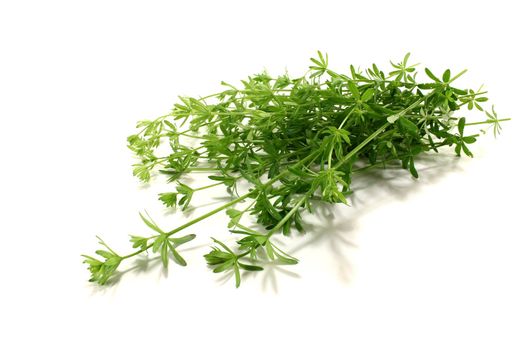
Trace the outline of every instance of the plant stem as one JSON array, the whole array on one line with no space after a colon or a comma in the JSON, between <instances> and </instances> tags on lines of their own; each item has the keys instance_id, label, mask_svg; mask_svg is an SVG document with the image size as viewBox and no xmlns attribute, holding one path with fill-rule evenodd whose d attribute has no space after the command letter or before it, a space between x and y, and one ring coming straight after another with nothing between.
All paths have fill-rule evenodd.
<instances>
[{"instance_id":1,"label":"plant stem","mask_svg":"<svg viewBox=\"0 0 525 350\"><path fill-rule=\"evenodd\" d=\"M206 219L211 216L238 203L251 196L262 189L266 188L280 179L289 173L289 169L284 169L281 173L264 184L260 187L253 190L221 206L186 223L170 231L165 233L168 237L172 235L185 229L186 228ZM315 158L319 155L320 151L315 151L308 156L297 162L293 167L298 167L309 161L313 158ZM143 249L134 252L122 257L123 260L130 258L139 254L149 249L153 246L152 242Z\"/></svg>"},{"instance_id":2,"label":"plant stem","mask_svg":"<svg viewBox=\"0 0 525 350\"><path fill-rule=\"evenodd\" d=\"M189 173L193 171L201 171L206 172L215 171L219 171L219 169L218 168L208 167L189 167L183 172L188 173Z\"/></svg>"},{"instance_id":3,"label":"plant stem","mask_svg":"<svg viewBox=\"0 0 525 350\"><path fill-rule=\"evenodd\" d=\"M483 124L487 124L496 123L504 121L509 121L512 119L510 118L502 118L504 119L490 120L491 119L484 121L476 122L466 123L465 126L478 125Z\"/></svg>"},{"instance_id":4,"label":"plant stem","mask_svg":"<svg viewBox=\"0 0 525 350\"><path fill-rule=\"evenodd\" d=\"M253 191L251 191L242 196L239 197L213 210L190 221L180 226L175 229L165 233L168 237L178 232L211 216L239 202L247 198L251 195ZM122 257L122 259L126 259L132 257L141 253L149 249L154 245L151 243L143 249L137 251L128 255Z\"/></svg>"},{"instance_id":5,"label":"plant stem","mask_svg":"<svg viewBox=\"0 0 525 350\"><path fill-rule=\"evenodd\" d=\"M194 191L198 191L214 187L218 186L223 184L223 182L219 182L205 186L198 188L192 190Z\"/></svg>"},{"instance_id":6,"label":"plant stem","mask_svg":"<svg viewBox=\"0 0 525 350\"><path fill-rule=\"evenodd\" d=\"M336 169L341 166L355 155L372 140L379 135L386 129L393 124L389 122L387 122L384 124L373 133L357 146L353 149L341 160L332 168ZM399 117L404 116L408 112L418 106L422 102L433 94L433 92L419 99L406 108L399 112L393 115Z\"/></svg>"},{"instance_id":7,"label":"plant stem","mask_svg":"<svg viewBox=\"0 0 525 350\"><path fill-rule=\"evenodd\" d=\"M278 224L274 227L266 234L267 238L268 239L282 227L294 214L304 203L306 201L313 191L311 190L304 195L302 197L286 215L280 220Z\"/></svg>"},{"instance_id":8,"label":"plant stem","mask_svg":"<svg viewBox=\"0 0 525 350\"><path fill-rule=\"evenodd\" d=\"M259 188L251 191L242 196L223 205L166 233L169 237L170 236L223 210L228 208L237 203L249 197L261 189ZM348 154L332 168L336 169L341 166L355 155L370 142L379 135L393 123L386 122L357 146L351 150ZM272 229L267 234L271 236L284 225L289 218L297 211L307 198L305 194L302 198L282 220ZM417 106L432 94L431 93L423 98L421 98L403 110L395 114L397 116L402 116ZM293 167L297 167L316 158L319 154L320 150L312 153L308 156L297 162ZM264 184L263 184L262 188L266 188L280 179L290 171L286 169L281 173ZM153 242L143 249L122 257L122 259L127 259L149 249L153 246Z\"/></svg>"},{"instance_id":9,"label":"plant stem","mask_svg":"<svg viewBox=\"0 0 525 350\"><path fill-rule=\"evenodd\" d=\"M347 161L351 158L371 141L383 132L388 126L392 125L392 123L388 122L384 124L368 137L357 146L350 151L343 159L336 164L333 168L336 169L341 166ZM267 233L268 238L272 236L276 232L285 224L300 207L312 193L310 190L309 192L305 194L287 214L284 218L280 220L278 224ZM396 114L400 117L412 109L418 106L425 98L422 98L417 101L402 111ZM330 166L330 157L329 159L329 168Z\"/></svg>"}]
</instances>

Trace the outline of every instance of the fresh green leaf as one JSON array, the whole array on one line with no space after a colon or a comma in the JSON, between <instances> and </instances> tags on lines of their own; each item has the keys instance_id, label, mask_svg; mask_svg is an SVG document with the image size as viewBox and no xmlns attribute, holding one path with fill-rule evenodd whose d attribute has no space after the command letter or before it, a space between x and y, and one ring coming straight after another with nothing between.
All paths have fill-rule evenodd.
<instances>
[{"instance_id":1,"label":"fresh green leaf","mask_svg":"<svg viewBox=\"0 0 525 350\"><path fill-rule=\"evenodd\" d=\"M163 202L166 207L172 207L176 205L177 201L177 193L175 192L168 192L164 193L159 193L159 200Z\"/></svg>"}]
</instances>

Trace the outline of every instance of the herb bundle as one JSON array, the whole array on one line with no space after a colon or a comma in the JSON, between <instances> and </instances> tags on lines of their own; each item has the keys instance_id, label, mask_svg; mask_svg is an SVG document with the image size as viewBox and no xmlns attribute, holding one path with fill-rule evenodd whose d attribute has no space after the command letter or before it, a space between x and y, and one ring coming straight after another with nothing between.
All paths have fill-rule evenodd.
<instances>
[{"instance_id":1,"label":"herb bundle","mask_svg":"<svg viewBox=\"0 0 525 350\"><path fill-rule=\"evenodd\" d=\"M416 65L409 63L409 53L398 63L392 63L393 70L386 74L374 64L363 72L350 65L348 72L338 73L328 68L328 56L318 52L318 56L311 59L312 65L304 76L292 78L286 74L274 77L265 72L248 77L239 88L223 81L224 91L201 98L181 97L170 114L138 123L139 133L128 137L129 147L140 160L133 167L133 174L146 183L154 172L164 175L168 183L176 183L174 192L159 193L159 199L167 207L190 208L193 193L221 185L226 186L232 200L172 230L161 229L149 215L139 215L153 233L149 236L131 236L132 252L126 255L118 254L100 239L103 249L95 251L99 258L83 255L91 273L90 281L105 284L116 272L122 261L150 251L159 255L164 266L168 266L170 259L185 267L186 262L176 249L195 238L194 234L178 236L181 231L222 211L230 217L228 230L239 237L234 248L212 237L214 245L204 258L214 272L233 271L237 288L241 281L240 270L261 271L265 262L275 260L283 264L296 264L298 260L288 254L273 240L276 234L290 235L293 230L303 231L302 215L319 201L347 204L354 172L396 163L417 179L416 157L423 152L435 152L444 147L453 147L456 154L473 157L469 148L479 135L466 133L467 126L481 124L491 127L495 136L501 131L500 122L509 119L499 119L493 107L487 111L483 105L488 99L485 91L460 88L452 85L466 70L454 74L448 69L439 77L425 67L426 82L418 83ZM194 189L181 181L184 176L196 172L209 172L209 184ZM452 115L462 108L479 110L486 117L473 123ZM166 155L161 154L161 142L170 147ZM239 185L244 182L250 186L244 192Z\"/></svg>"}]
</instances>

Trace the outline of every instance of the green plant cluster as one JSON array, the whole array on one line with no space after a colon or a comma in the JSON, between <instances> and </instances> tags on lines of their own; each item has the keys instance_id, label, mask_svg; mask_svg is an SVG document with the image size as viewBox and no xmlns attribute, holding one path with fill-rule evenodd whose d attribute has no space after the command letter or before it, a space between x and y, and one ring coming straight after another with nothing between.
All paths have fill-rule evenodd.
<instances>
[{"instance_id":1,"label":"green plant cluster","mask_svg":"<svg viewBox=\"0 0 525 350\"><path fill-rule=\"evenodd\" d=\"M239 237L234 248L214 239L215 246L204 258L214 272L233 271L237 287L241 281L240 270L259 271L267 261L293 265L299 261L285 252L273 239L276 234L290 235L294 230L303 231L303 215L320 201L331 203L347 203L354 173L387 164L396 164L405 169L415 178L419 176L416 165L418 155L452 147L457 155L473 156L469 146L480 136L466 132L468 125L486 124L499 134L501 121L493 109L485 112L486 91L456 87L456 81L466 70L454 74L448 69L438 76L425 67L425 82L417 81L417 65L409 63L409 53L386 74L375 65L362 71L350 64L348 72L335 72L328 67L328 56L318 52L305 76L293 78L286 74L274 77L265 72L248 77L239 87L223 82L222 92L201 98L181 97L169 115L138 123L139 132L128 138L129 147L140 161L133 165L133 174L145 182L149 181L153 173L164 175L167 182L177 182L174 192L160 193L158 198L167 206L188 210L195 192L221 185L225 186L232 197L230 201L170 231L162 231L151 218L141 215L144 222L154 233L147 237L131 236L133 251L127 255L119 255L110 249L96 252L103 259L86 256L93 281L103 285L114 274L121 261L147 251L160 255L163 264L167 267L170 257L181 266L187 264L175 248L193 239L195 235L175 237L179 232L224 210L230 219L228 229ZM208 171L210 183L196 189L182 183L182 175ZM463 108L487 113L486 118L469 123L465 117L455 115ZM160 143L169 144L170 152L166 155L160 155ZM249 189L241 194L238 184L249 182ZM251 214L256 226L249 218Z\"/></svg>"}]
</instances>

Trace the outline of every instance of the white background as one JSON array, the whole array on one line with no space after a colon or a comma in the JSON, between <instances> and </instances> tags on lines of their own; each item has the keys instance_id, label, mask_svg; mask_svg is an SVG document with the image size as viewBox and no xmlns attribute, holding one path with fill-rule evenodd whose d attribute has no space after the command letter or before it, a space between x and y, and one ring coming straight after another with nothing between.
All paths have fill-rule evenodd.
<instances>
[{"instance_id":1,"label":"white background","mask_svg":"<svg viewBox=\"0 0 525 350\"><path fill-rule=\"evenodd\" d=\"M0 190L0 278L0 348L7 349L211 348L246 349L318 348L337 349L525 349L525 304L522 146L523 118L523 17L517 1L476 2L444 1L281 1L209 1L2 1L0 7ZM199 235L183 253L190 265L184 269L172 264L167 275L156 265L144 272L130 271L115 286L100 289L86 282L88 275L79 255L95 251L97 233L122 252L128 249L127 234L149 234L136 213L146 208L164 228L172 228L189 219L181 214L167 214L155 197L163 183L141 186L131 175L132 156L126 147L125 137L134 131L135 121L168 113L177 95L205 95L216 91L222 79L233 83L265 68L275 75L287 69L293 74L302 74L317 49L329 53L332 68L345 71L350 63L365 66L375 62L388 70L388 59L400 60L409 50L414 60L436 71L470 69L459 83L475 88L484 83L501 116L513 118L496 141L489 133L472 147L475 159L445 155L420 163L420 181L412 180L406 171L356 178L352 206L335 208L332 217L323 217L307 236L281 240L301 261L296 267L275 267L245 278L240 289L208 271L202 256L208 251L209 237L229 238L222 214L188 231ZM216 200L213 194L197 198L198 203ZM202 207L189 214L193 216L211 207Z\"/></svg>"}]
</instances>

